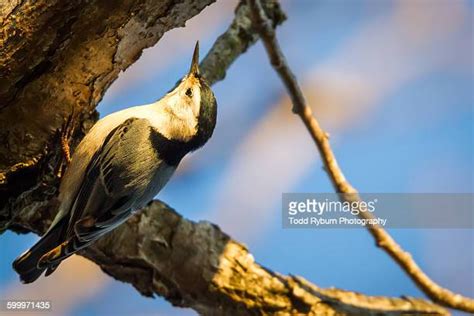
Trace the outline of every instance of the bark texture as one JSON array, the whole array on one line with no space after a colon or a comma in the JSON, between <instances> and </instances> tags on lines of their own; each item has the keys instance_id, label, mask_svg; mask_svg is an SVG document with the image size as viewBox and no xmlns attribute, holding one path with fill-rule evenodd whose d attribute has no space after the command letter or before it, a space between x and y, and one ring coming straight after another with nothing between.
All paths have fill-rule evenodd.
<instances>
[{"instance_id":1,"label":"bark texture","mask_svg":"<svg viewBox=\"0 0 474 316\"><path fill-rule=\"evenodd\" d=\"M54 204L59 180L57 171L61 155L57 129L74 108L78 125L73 137L73 148L97 119L95 108L107 88L118 74L137 59L143 49L152 45L169 29L184 25L185 21L200 11L213 0L155 1L150 0L106 1L31 1L22 0L0 5L0 165L0 233L8 229L20 232L44 233L55 214ZM176 306L190 307L205 315L282 315L297 314L330 315L365 314L446 314L445 310L422 299L373 297L336 289L321 289L299 277L281 275L257 264L245 246L231 238L214 225L204 221L196 223L185 219L161 201L152 201L149 206L80 254L95 262L107 273L118 280L131 284L145 296L161 295ZM226 70L234 60L259 38L253 27L248 6L242 3L236 10L234 20L227 30L217 41L200 66L211 84L224 78ZM266 15L271 18L274 27L286 19L277 2L273 0L265 2Z\"/></svg>"},{"instance_id":2,"label":"bark texture","mask_svg":"<svg viewBox=\"0 0 474 316\"><path fill-rule=\"evenodd\" d=\"M167 205L159 201L153 201L140 213L90 247L79 253L98 264L104 272L118 280L132 284L141 293L146 296L160 295L175 306L189 307L204 315L402 315L447 315L446 311L440 307L425 300L406 297L401 298L371 297L353 292L336 289L322 289L297 276L279 274L258 264L245 246L230 237L213 224L205 221L193 222L184 218ZM32 220L26 212L24 217L17 217L16 222L27 225L33 222L40 223L33 228L41 232L46 229L50 218L48 214L44 214L44 218Z\"/></svg>"}]
</instances>

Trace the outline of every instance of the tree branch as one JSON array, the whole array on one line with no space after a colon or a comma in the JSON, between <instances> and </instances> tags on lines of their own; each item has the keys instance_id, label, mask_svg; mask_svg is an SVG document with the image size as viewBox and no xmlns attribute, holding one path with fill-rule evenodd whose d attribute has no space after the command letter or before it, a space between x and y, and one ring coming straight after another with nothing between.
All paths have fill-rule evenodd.
<instances>
[{"instance_id":1,"label":"tree branch","mask_svg":"<svg viewBox=\"0 0 474 316\"><path fill-rule=\"evenodd\" d=\"M154 201L124 224L102 238L97 242L84 250L80 254L96 263L108 274L118 280L132 284L141 293L146 296L160 295L176 306L192 308L203 315L349 315L359 314L398 315L428 314L435 315L448 315L445 310L422 299L405 298L371 297L352 292L335 289L321 289L300 277L281 275L258 264L245 246L232 239L215 225L205 221L196 223L185 219L161 201ZM43 232L47 227L49 218L44 218L36 229ZM17 222L22 225L31 223L31 217L16 217Z\"/></svg>"},{"instance_id":2,"label":"tree branch","mask_svg":"<svg viewBox=\"0 0 474 316\"><path fill-rule=\"evenodd\" d=\"M212 48L200 64L200 69L204 76L211 85L225 78L226 71L237 57L246 52L248 48L254 44L260 37L253 27L250 11L248 6L245 1L241 1L235 11L235 17L227 30L217 39ZM276 0L265 1L265 12L268 14L270 26L275 27L286 21L286 16Z\"/></svg>"},{"instance_id":3,"label":"tree branch","mask_svg":"<svg viewBox=\"0 0 474 316\"><path fill-rule=\"evenodd\" d=\"M262 39L272 65L287 89L293 104L293 112L300 116L309 133L315 142L320 153L325 167L335 189L340 195L341 199L349 201L360 200L358 192L345 178L338 164L329 142L329 135L321 127L319 123L313 115L311 109L307 104L302 91L295 76L288 65L275 35L275 31L265 14L259 0L248 0L252 10L256 28ZM474 312L474 300L455 293L440 286L428 277L416 263L408 252L404 251L381 226L371 224L366 226L374 238L378 246L390 255L427 296L436 302L445 306L469 312ZM361 209L360 216L365 219L373 218L371 213Z\"/></svg>"}]
</instances>

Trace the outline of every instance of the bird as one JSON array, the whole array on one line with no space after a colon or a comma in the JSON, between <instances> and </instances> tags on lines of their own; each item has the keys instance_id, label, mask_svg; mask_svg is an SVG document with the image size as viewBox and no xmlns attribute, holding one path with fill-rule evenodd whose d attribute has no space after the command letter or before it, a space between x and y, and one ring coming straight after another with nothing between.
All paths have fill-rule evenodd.
<instances>
[{"instance_id":1,"label":"bird","mask_svg":"<svg viewBox=\"0 0 474 316\"><path fill-rule=\"evenodd\" d=\"M170 179L184 156L201 147L210 139L216 126L217 104L213 91L199 71L199 41L194 50L191 66L188 73L163 97L154 103L128 108L108 115L97 121L81 141L72 155L69 163L60 183L58 198L58 212L47 231L34 246L14 260L13 268L19 274L21 283L30 283L36 281L46 270L45 277L53 273L61 262L76 252L90 245L95 241L118 226L154 198Z\"/></svg>"}]
</instances>

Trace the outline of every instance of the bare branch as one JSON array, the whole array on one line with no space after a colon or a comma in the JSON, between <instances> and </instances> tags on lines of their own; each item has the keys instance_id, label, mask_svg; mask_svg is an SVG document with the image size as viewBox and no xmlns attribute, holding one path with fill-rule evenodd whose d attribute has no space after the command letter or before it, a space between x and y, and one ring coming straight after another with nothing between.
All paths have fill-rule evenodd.
<instances>
[{"instance_id":1,"label":"bare branch","mask_svg":"<svg viewBox=\"0 0 474 316\"><path fill-rule=\"evenodd\" d=\"M252 10L256 27L262 39L272 65L287 89L293 104L293 112L300 116L309 133L315 142L320 153L326 169L336 191L340 194L341 198L350 201L359 200L358 192L345 178L338 164L330 145L328 135L321 127L319 123L313 115L311 109L307 104L302 91L298 84L295 76L288 65L276 38L274 29L265 14L259 0L248 0ZM434 301L445 306L469 312L474 312L474 300L455 293L440 286L428 277L416 263L408 252L404 251L380 225L366 225L369 231L375 239L377 246L381 248L391 256L424 293ZM373 218L371 213L363 211L359 213L362 218L367 219Z\"/></svg>"}]
</instances>

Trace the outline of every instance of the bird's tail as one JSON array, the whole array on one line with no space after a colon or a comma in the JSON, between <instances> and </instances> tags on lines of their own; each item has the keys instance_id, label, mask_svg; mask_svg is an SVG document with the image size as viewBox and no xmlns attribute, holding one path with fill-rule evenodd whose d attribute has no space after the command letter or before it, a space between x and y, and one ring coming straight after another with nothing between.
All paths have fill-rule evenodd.
<instances>
[{"instance_id":1,"label":"bird's tail","mask_svg":"<svg viewBox=\"0 0 474 316\"><path fill-rule=\"evenodd\" d=\"M64 227L60 221L49 231L31 248L16 259L13 263L13 268L19 275L22 283L31 283L38 279L45 270L47 270L46 275L51 274L56 269L60 262L50 265L40 265L40 259L46 254L60 246L63 236Z\"/></svg>"}]
</instances>

